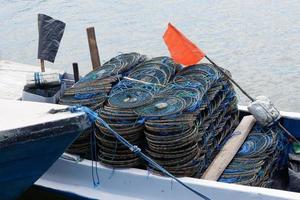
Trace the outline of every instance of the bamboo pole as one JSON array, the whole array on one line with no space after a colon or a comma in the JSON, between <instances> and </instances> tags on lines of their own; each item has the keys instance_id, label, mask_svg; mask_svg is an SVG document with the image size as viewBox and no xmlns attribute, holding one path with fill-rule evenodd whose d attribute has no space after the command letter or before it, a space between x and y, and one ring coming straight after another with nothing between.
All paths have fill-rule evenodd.
<instances>
[{"instance_id":1,"label":"bamboo pole","mask_svg":"<svg viewBox=\"0 0 300 200\"><path fill-rule=\"evenodd\" d=\"M201 177L202 179L211 180L217 181L236 154L244 142L256 121L252 114L244 117L238 126L235 130L232 135L224 145L220 151Z\"/></svg>"}]
</instances>

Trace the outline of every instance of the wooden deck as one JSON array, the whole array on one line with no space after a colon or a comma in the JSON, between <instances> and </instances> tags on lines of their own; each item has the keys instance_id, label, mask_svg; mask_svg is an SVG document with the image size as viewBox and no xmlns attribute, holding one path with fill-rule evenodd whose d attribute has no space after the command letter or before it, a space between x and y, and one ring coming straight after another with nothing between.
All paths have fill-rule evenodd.
<instances>
[{"instance_id":1,"label":"wooden deck","mask_svg":"<svg viewBox=\"0 0 300 200\"><path fill-rule=\"evenodd\" d=\"M40 71L40 67L31 65L23 64L5 60L0 60L0 99L6 99L13 100L20 99L21 97L24 86L26 83L26 76L32 74L32 73ZM58 72L57 70L49 69L47 69L47 72Z\"/></svg>"}]
</instances>

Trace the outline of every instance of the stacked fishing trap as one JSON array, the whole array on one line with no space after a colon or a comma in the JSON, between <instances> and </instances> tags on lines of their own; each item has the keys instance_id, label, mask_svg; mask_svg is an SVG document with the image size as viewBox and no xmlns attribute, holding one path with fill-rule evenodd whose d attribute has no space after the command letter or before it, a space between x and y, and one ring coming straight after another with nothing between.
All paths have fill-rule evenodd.
<instances>
[{"instance_id":1,"label":"stacked fishing trap","mask_svg":"<svg viewBox=\"0 0 300 200\"><path fill-rule=\"evenodd\" d=\"M81 105L89 107L93 110L97 110L102 107L103 104L107 97L107 95L110 91L113 85L127 72L132 68L145 60L146 60L146 56L135 53L129 53L127 54L122 54L113 58L96 69L92 71L78 81L74 86L70 88L65 91L63 96L60 100L60 104L73 105Z\"/></svg>"},{"instance_id":2,"label":"stacked fishing trap","mask_svg":"<svg viewBox=\"0 0 300 200\"><path fill-rule=\"evenodd\" d=\"M169 57L157 57L140 64L130 70L127 76L114 86L107 101L99 111L99 115L115 130L131 143L140 147L160 164L176 176L195 176L199 177L210 161L212 155L226 135L234 129L238 122L238 113L235 93L229 81L217 70L211 64L200 64L184 68L174 63ZM136 167L142 164L139 158L115 139L103 125L97 123L99 130L96 135L99 152L98 157L101 163L114 167ZM147 167L152 170L152 166Z\"/></svg>"},{"instance_id":3,"label":"stacked fishing trap","mask_svg":"<svg viewBox=\"0 0 300 200\"><path fill-rule=\"evenodd\" d=\"M229 133L235 128L238 123L238 113L235 93L229 81L217 70L211 64L197 64L199 65L190 66L179 71L168 85L157 93L151 102L143 106L134 109L139 115L145 117L145 122L146 152L160 164L173 174L177 176L181 176L200 177L204 169L211 162L211 157L216 151L217 147L226 136ZM149 169L155 170L151 165Z\"/></svg>"},{"instance_id":4,"label":"stacked fishing trap","mask_svg":"<svg viewBox=\"0 0 300 200\"><path fill-rule=\"evenodd\" d=\"M284 134L283 130L276 126L269 128L264 128L257 124L256 124L251 131L246 140L239 150L239 151L231 162L227 167L218 181L222 182L240 184L253 186L266 187L270 187L272 184L272 178L275 172L281 168L286 167L288 150L288 141Z\"/></svg>"},{"instance_id":5,"label":"stacked fishing trap","mask_svg":"<svg viewBox=\"0 0 300 200\"><path fill-rule=\"evenodd\" d=\"M173 77L178 66L166 57L159 57L147 61L133 68L123 80L113 87L108 100L102 109L99 110L99 114L111 127L132 144L142 147L144 144L144 119L140 117L134 112L134 108L142 106L153 101L154 95L160 91L170 80ZM139 158L123 145L117 141L105 127L99 123L96 123L99 129L96 135L99 152L98 157L101 163L109 166L118 167L138 167L141 163Z\"/></svg>"},{"instance_id":6,"label":"stacked fishing trap","mask_svg":"<svg viewBox=\"0 0 300 200\"><path fill-rule=\"evenodd\" d=\"M147 154L173 174L179 176L200 177L215 155L219 146L226 136L234 130L238 123L237 99L233 87L227 78L211 64L199 64L183 68L168 57L158 57L147 60L145 56L135 53L123 54L112 59L97 69L91 72L84 77L70 89L66 91L60 103L70 105L84 105L98 111L100 117L104 120L117 132L132 144L138 146ZM96 121L96 129L91 129L89 133L83 135L70 147L69 152L79 154L88 150L93 135L96 139L98 160L104 165L117 168L128 167L143 167L141 160L115 138L105 126ZM156 170L151 166L146 166L151 170ZM230 77L230 72L226 72Z\"/></svg>"},{"instance_id":7,"label":"stacked fishing trap","mask_svg":"<svg viewBox=\"0 0 300 200\"><path fill-rule=\"evenodd\" d=\"M126 54L122 54L111 59L100 67L94 70L89 73L84 77L77 82L74 86L70 88L65 91L63 96L60 100L59 104L72 105L81 105L89 107L93 110L97 110L103 107L103 103L105 102L112 87L118 80L132 68L142 62L146 60L146 56L136 53L128 53ZM80 155L86 158L91 158L90 154L91 150L90 141L94 139L91 136L94 130L95 129L91 128L83 133L70 147L67 152Z\"/></svg>"}]
</instances>

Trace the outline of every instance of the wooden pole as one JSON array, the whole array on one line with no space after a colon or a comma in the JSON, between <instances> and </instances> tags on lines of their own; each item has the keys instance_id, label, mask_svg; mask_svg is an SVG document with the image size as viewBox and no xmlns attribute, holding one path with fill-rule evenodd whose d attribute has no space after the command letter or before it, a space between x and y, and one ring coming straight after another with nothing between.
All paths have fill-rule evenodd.
<instances>
[{"instance_id":1,"label":"wooden pole","mask_svg":"<svg viewBox=\"0 0 300 200\"><path fill-rule=\"evenodd\" d=\"M79 74L78 63L73 63L72 66L73 64L73 69L74 79L75 83L78 82L79 78Z\"/></svg>"},{"instance_id":2,"label":"wooden pole","mask_svg":"<svg viewBox=\"0 0 300 200\"><path fill-rule=\"evenodd\" d=\"M211 180L217 181L236 154L244 142L256 121L254 117L251 115L244 117L238 126L235 130L232 135L225 144L215 158L207 169L201 177L202 179Z\"/></svg>"},{"instance_id":3,"label":"wooden pole","mask_svg":"<svg viewBox=\"0 0 300 200\"><path fill-rule=\"evenodd\" d=\"M97 44L96 38L95 31L94 27L90 27L86 29L87 32L87 36L89 45L90 54L93 70L101 66L99 54Z\"/></svg>"},{"instance_id":4,"label":"wooden pole","mask_svg":"<svg viewBox=\"0 0 300 200\"><path fill-rule=\"evenodd\" d=\"M45 67L44 60L42 59L40 59L41 68L41 72L45 72Z\"/></svg>"}]
</instances>

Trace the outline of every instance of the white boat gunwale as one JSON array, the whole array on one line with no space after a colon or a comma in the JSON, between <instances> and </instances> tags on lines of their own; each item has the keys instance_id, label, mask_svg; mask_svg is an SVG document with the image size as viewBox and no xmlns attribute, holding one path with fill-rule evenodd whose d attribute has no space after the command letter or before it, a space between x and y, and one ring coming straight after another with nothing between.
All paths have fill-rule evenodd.
<instances>
[{"instance_id":1,"label":"white boat gunwale","mask_svg":"<svg viewBox=\"0 0 300 200\"><path fill-rule=\"evenodd\" d=\"M12 100L8 100L0 99L0 109L5 115L0 115L0 136L2 132L28 127L35 125L41 125L50 122L55 122L66 119L70 118L74 118L82 116L86 117L86 114L83 112L78 112L74 113L68 112L60 112L55 114L51 114L48 112L52 109L64 109L69 106L55 104L43 103L24 101ZM28 116L32 116L29 119Z\"/></svg>"},{"instance_id":2,"label":"white boat gunwale","mask_svg":"<svg viewBox=\"0 0 300 200\"><path fill-rule=\"evenodd\" d=\"M134 168L124 169L111 169L98 163L98 172L100 176L100 183L99 187L94 187L91 174L92 165L92 161L84 159L80 160L75 157L68 159L61 157L48 172L35 183L37 186L44 187L63 192L72 193L85 198L103 198L108 200L121 197L120 199L171 199L173 200L180 199L184 196L187 199L200 199L196 195L180 186L169 178L153 174L146 170ZM187 177L184 177L179 179L193 188L214 200L219 199L225 200L234 198L246 200L250 199L265 200L293 200L300 199L300 193L293 192L274 189L224 183ZM282 117L286 119L300 120L300 113L290 112L281 112ZM129 194L123 191L120 185L122 181L127 184L122 185L131 191L133 187L138 191L145 195L145 197L135 193ZM143 184L136 184L132 186L134 179L144 179ZM239 106L239 110L245 113L248 113L246 106ZM64 180L59 176L64 174ZM150 179L155 183L146 181ZM145 188L151 191L145 192ZM110 186L115 188L111 190ZM118 184L114 183L118 180ZM164 192L159 191L164 189ZM171 188L171 182L173 186ZM156 189L151 189L153 187Z\"/></svg>"}]
</instances>

